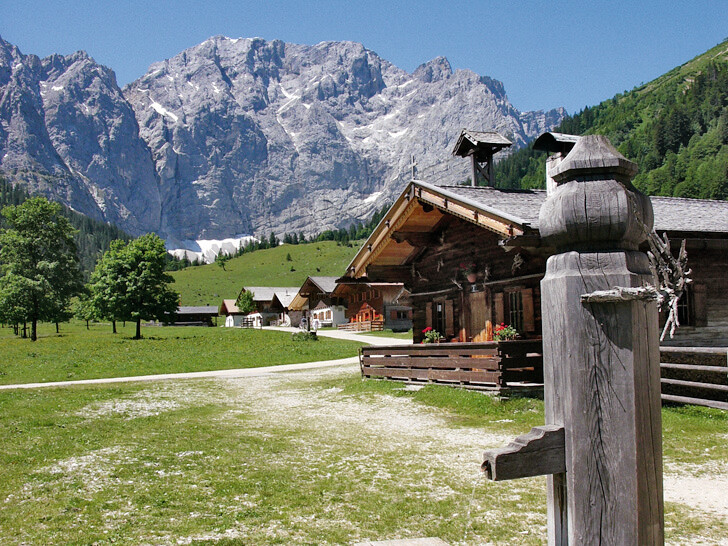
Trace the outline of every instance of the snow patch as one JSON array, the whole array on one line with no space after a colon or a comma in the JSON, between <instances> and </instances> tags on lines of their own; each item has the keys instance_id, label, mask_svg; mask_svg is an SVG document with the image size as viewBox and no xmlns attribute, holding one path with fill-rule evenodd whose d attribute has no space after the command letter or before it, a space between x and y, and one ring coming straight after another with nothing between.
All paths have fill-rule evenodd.
<instances>
[{"instance_id":1,"label":"snow patch","mask_svg":"<svg viewBox=\"0 0 728 546\"><path fill-rule=\"evenodd\" d=\"M163 116L166 116L172 119L176 124L178 121L178 116L171 112L166 109L158 103L151 99L152 101L150 105L156 112Z\"/></svg>"},{"instance_id":2,"label":"snow patch","mask_svg":"<svg viewBox=\"0 0 728 546\"><path fill-rule=\"evenodd\" d=\"M220 240L185 240L176 242L166 241L167 252L178 259L182 259L186 256L188 260L193 261L197 260L206 263L211 263L215 261L216 257L220 254L234 255L241 246L245 246L249 242L255 242L259 240L254 237L249 235L237 235L233 237ZM171 248L173 244L175 248Z\"/></svg>"},{"instance_id":3,"label":"snow patch","mask_svg":"<svg viewBox=\"0 0 728 546\"><path fill-rule=\"evenodd\" d=\"M215 94L219 94L220 92L220 91L214 81L212 84L213 90Z\"/></svg>"},{"instance_id":4,"label":"snow patch","mask_svg":"<svg viewBox=\"0 0 728 546\"><path fill-rule=\"evenodd\" d=\"M286 91L285 87L284 89L282 82L280 85L280 88L283 94L286 98L291 99L298 98L298 97Z\"/></svg>"},{"instance_id":5,"label":"snow patch","mask_svg":"<svg viewBox=\"0 0 728 546\"><path fill-rule=\"evenodd\" d=\"M393 138L399 138L406 134L408 130L408 128L403 129L403 130L395 132L389 132L389 136Z\"/></svg>"},{"instance_id":6,"label":"snow patch","mask_svg":"<svg viewBox=\"0 0 728 546\"><path fill-rule=\"evenodd\" d=\"M174 77L170 75L166 75L166 77L170 82L174 82Z\"/></svg>"},{"instance_id":7,"label":"snow patch","mask_svg":"<svg viewBox=\"0 0 728 546\"><path fill-rule=\"evenodd\" d=\"M60 85L62 86L52 86L52 90L55 91L60 91L64 89L64 86Z\"/></svg>"},{"instance_id":8,"label":"snow patch","mask_svg":"<svg viewBox=\"0 0 728 546\"><path fill-rule=\"evenodd\" d=\"M383 192L379 191L380 192L375 192L373 193L364 200L363 203L369 203L374 202L381 196Z\"/></svg>"}]
</instances>

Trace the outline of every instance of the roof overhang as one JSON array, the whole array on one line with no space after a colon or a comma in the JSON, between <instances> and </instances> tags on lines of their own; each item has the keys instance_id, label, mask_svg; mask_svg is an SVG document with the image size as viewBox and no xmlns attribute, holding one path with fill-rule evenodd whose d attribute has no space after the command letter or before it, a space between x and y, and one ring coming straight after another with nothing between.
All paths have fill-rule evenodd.
<instances>
[{"instance_id":1,"label":"roof overhang","mask_svg":"<svg viewBox=\"0 0 728 546\"><path fill-rule=\"evenodd\" d=\"M402 266L414 255L437 224L447 215L454 216L497 234L505 240L513 240L527 235L538 234L525 220L484 205L454 193L445 188L413 179L407 186L381 221L348 266L346 275L338 280L345 283L345 278L354 279L366 276L367 267L375 262L379 265Z\"/></svg>"},{"instance_id":2,"label":"roof overhang","mask_svg":"<svg viewBox=\"0 0 728 546\"><path fill-rule=\"evenodd\" d=\"M299 292L293 299L287 308L291 311L303 311L308 309L308 298L304 296Z\"/></svg>"}]
</instances>

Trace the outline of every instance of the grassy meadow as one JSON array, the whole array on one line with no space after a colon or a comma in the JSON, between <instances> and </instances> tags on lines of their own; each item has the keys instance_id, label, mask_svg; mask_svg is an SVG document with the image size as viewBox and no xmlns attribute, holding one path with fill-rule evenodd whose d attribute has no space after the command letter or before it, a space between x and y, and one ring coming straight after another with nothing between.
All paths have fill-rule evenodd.
<instances>
[{"instance_id":1,"label":"grassy meadow","mask_svg":"<svg viewBox=\"0 0 728 546\"><path fill-rule=\"evenodd\" d=\"M243 368L345 358L357 355L359 343L323 338L315 342L294 342L289 333L255 329L192 327L142 327L142 340L133 340L134 323L117 323L118 333L113 335L110 324L91 324L89 331L83 323L73 322L60 326L60 334L55 334L55 325L39 324L39 340L34 342L14 336L11 328L0 328L0 384L60 381Z\"/></svg>"},{"instance_id":2,"label":"grassy meadow","mask_svg":"<svg viewBox=\"0 0 728 546\"><path fill-rule=\"evenodd\" d=\"M361 380L356 366L236 379L206 379L0 392L0 428L4 431L0 462L0 544L349 544L361 541L437 536L451 544L545 544L545 479L535 478L505 482L486 482L478 470L483 449L499 446L543 421L543 402L526 399L501 402L476 393L430 385L414 393L393 382ZM666 470L681 461L680 475L696 471L693 467L724 469L728 464L725 436L728 419L725 412L664 408ZM726 518L668 502L666 506L667 544L719 544L728 534Z\"/></svg>"},{"instance_id":3,"label":"grassy meadow","mask_svg":"<svg viewBox=\"0 0 728 546\"><path fill-rule=\"evenodd\" d=\"M181 294L181 305L220 305L222 299L235 299L243 286L293 286L300 287L308 276L342 276L349 264L359 246L350 247L338 244L333 240L299 245L282 245L272 249L260 250L231 259L224 270L216 264L193 267L171 273L175 280L172 287ZM292 261L286 260L289 253Z\"/></svg>"}]
</instances>

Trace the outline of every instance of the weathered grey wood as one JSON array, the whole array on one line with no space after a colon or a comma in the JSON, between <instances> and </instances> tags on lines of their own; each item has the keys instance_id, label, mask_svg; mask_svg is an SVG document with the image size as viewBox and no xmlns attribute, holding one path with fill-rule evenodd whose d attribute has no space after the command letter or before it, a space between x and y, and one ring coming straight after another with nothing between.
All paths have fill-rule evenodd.
<instances>
[{"instance_id":1,"label":"weathered grey wood","mask_svg":"<svg viewBox=\"0 0 728 546\"><path fill-rule=\"evenodd\" d=\"M728 376L728 367L722 366L699 365L675 363L661 363L661 369L674 370L678 370L713 373L724 376Z\"/></svg>"},{"instance_id":2,"label":"weathered grey wood","mask_svg":"<svg viewBox=\"0 0 728 546\"><path fill-rule=\"evenodd\" d=\"M686 404L700 405L706 407L710 407L724 410L728 410L728 403L711 400L701 399L697 398L673 395L666 394L662 394L661 399L665 401Z\"/></svg>"},{"instance_id":3,"label":"weathered grey wood","mask_svg":"<svg viewBox=\"0 0 728 546\"><path fill-rule=\"evenodd\" d=\"M651 202L630 185L637 166L623 158L603 136L583 136L553 172L557 187L542 207L539 222L540 233L558 252L547 261L547 272L541 284L542 320L543 325L546 423L565 427L566 480L557 475L549 479L548 527L550 544L635 546L664 544L658 328L656 304L644 301L582 302L582 295L621 287L630 289L646 286L652 279L646 254L637 250L652 225ZM562 506L566 498L566 518Z\"/></svg>"},{"instance_id":4,"label":"weathered grey wood","mask_svg":"<svg viewBox=\"0 0 728 546\"><path fill-rule=\"evenodd\" d=\"M549 474L565 473L564 428L553 425L547 425L533 428L530 432L518 437L505 448L489 450L484 453L483 469L491 480L498 481Z\"/></svg>"},{"instance_id":5,"label":"weathered grey wood","mask_svg":"<svg viewBox=\"0 0 728 546\"><path fill-rule=\"evenodd\" d=\"M708 390L713 390L723 392L728 392L728 385L724 385L712 383L707 383L694 381L680 380L676 379L662 378L661 380L661 384L696 388Z\"/></svg>"}]
</instances>

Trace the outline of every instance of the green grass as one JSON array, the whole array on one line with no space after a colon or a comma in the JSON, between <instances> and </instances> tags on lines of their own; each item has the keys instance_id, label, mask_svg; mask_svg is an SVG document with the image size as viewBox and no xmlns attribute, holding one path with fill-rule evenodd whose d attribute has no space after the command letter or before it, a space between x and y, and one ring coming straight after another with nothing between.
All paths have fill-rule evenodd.
<instances>
[{"instance_id":1,"label":"green grass","mask_svg":"<svg viewBox=\"0 0 728 546\"><path fill-rule=\"evenodd\" d=\"M477 393L436 386L413 392L397 390L401 385L380 381L360 381L357 372L328 371L321 376L310 372L233 380L190 380L148 384L73 387L0 392L0 429L4 432L0 458L0 543L7 544L292 544L348 544L361 541L436 536L452 544L545 544L545 480L539 478L501 482L484 482L477 469L487 434L500 434L504 443L516 430L543 422L542 402L523 399L502 403ZM726 536L728 525L722 518L667 503L666 520L668 544L715 544ZM685 444L726 435L721 413L665 409L665 419L677 427L666 431L666 443L682 437Z\"/></svg>"},{"instance_id":2,"label":"green grass","mask_svg":"<svg viewBox=\"0 0 728 546\"><path fill-rule=\"evenodd\" d=\"M181 305L220 305L223 299L235 299L243 286L295 286L300 287L308 276L342 276L359 247L338 246L334 241L326 241L301 245L282 245L276 248L256 251L231 259L224 270L216 264L193 267L171 273L175 280L172 287L181 294ZM289 253L292 261L285 259Z\"/></svg>"},{"instance_id":3,"label":"green grass","mask_svg":"<svg viewBox=\"0 0 728 546\"><path fill-rule=\"evenodd\" d=\"M243 368L337 359L356 355L360 343L323 338L315 342L294 342L288 333L264 330L196 327L146 327L141 331L145 339L133 341L134 325L129 322L125 327L118 323L118 334L112 334L110 325L93 324L88 332L81 323L61 324L61 334L56 334L54 325L42 324L39 329L39 340L34 342L14 336L9 328L0 329L0 384L59 381Z\"/></svg>"}]
</instances>

